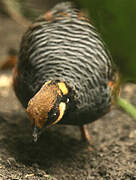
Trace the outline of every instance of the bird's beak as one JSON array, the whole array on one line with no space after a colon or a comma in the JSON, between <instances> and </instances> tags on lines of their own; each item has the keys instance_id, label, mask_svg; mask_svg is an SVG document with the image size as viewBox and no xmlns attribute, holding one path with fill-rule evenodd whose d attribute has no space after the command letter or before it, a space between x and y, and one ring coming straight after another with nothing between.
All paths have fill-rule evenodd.
<instances>
[{"instance_id":1,"label":"bird's beak","mask_svg":"<svg viewBox=\"0 0 136 180\"><path fill-rule=\"evenodd\" d=\"M35 126L34 129L33 134L33 138L34 142L38 142L37 141L41 133L41 129Z\"/></svg>"},{"instance_id":2,"label":"bird's beak","mask_svg":"<svg viewBox=\"0 0 136 180\"><path fill-rule=\"evenodd\" d=\"M57 121L55 121L51 124L46 126L46 128L51 126L54 125L61 120L64 114L66 108L66 104L63 102L61 102L59 106L60 115L59 116L56 120ZM36 126L34 126L33 137L34 142L38 142L37 141L40 135L43 131L43 128L39 128Z\"/></svg>"}]
</instances>

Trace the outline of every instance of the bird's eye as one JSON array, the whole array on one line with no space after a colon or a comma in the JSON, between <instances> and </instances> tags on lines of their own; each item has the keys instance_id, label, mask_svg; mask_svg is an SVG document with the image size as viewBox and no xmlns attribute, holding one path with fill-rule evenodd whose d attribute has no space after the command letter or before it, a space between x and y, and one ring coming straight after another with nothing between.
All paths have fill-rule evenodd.
<instances>
[{"instance_id":1,"label":"bird's eye","mask_svg":"<svg viewBox=\"0 0 136 180\"><path fill-rule=\"evenodd\" d=\"M53 117L54 117L58 114L56 113L57 112L53 113Z\"/></svg>"},{"instance_id":2,"label":"bird's eye","mask_svg":"<svg viewBox=\"0 0 136 180\"><path fill-rule=\"evenodd\" d=\"M69 102L69 98L67 98L67 104Z\"/></svg>"}]
</instances>

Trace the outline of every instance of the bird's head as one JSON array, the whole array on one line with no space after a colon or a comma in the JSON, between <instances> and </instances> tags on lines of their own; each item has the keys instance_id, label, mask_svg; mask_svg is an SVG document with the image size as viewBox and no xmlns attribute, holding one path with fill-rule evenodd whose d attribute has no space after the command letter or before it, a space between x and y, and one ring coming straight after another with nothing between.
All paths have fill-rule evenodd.
<instances>
[{"instance_id":1,"label":"bird's head","mask_svg":"<svg viewBox=\"0 0 136 180\"><path fill-rule=\"evenodd\" d=\"M42 129L45 127L49 127L59 122L63 117L66 110L66 103L67 105L69 98L68 100L67 96L69 92L68 88L64 82L47 81L42 87L29 102L28 104L27 111L29 117L31 121L31 123L34 127L33 138L34 136L34 141L37 141Z\"/></svg>"}]
</instances>

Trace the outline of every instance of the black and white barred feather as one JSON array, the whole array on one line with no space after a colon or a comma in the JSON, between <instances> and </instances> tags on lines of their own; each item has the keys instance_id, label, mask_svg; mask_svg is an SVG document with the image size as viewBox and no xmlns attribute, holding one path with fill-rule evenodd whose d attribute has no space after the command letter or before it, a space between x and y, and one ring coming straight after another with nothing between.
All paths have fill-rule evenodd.
<instances>
[{"instance_id":1,"label":"black and white barred feather","mask_svg":"<svg viewBox=\"0 0 136 180\"><path fill-rule=\"evenodd\" d=\"M83 112L91 111L94 118L104 113L108 110L111 105L111 92L108 83L113 75L112 62L110 57L106 50L104 45L96 29L89 21L86 17L80 17L80 11L74 7L75 6L69 2L56 5L49 13L50 17L42 16L35 21L25 34L22 40L19 56L18 68L21 75L19 82L20 91L24 94L19 97L25 108L29 100L33 96L34 96L44 83L50 80L58 80L66 82L67 85L72 88L75 94L76 108L74 113Z\"/></svg>"}]
</instances>

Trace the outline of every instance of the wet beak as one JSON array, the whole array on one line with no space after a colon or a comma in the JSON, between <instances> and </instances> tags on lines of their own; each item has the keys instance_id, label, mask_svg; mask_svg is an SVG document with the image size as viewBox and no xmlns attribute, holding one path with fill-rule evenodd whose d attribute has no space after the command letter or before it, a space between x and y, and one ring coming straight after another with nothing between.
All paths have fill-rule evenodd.
<instances>
[{"instance_id":1,"label":"wet beak","mask_svg":"<svg viewBox=\"0 0 136 180\"><path fill-rule=\"evenodd\" d=\"M34 142L38 142L37 141L41 133L41 129L35 126L34 128L33 135L32 134Z\"/></svg>"}]
</instances>

